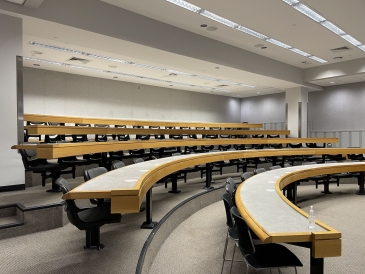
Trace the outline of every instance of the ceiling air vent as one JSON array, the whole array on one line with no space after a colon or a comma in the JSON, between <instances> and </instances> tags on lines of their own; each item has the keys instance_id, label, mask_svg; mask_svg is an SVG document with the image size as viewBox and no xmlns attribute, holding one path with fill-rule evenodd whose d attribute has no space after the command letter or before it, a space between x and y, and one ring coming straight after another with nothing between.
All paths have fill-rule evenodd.
<instances>
[{"instance_id":1,"label":"ceiling air vent","mask_svg":"<svg viewBox=\"0 0 365 274\"><path fill-rule=\"evenodd\" d=\"M341 47L332 49L329 50L334 53L339 53L347 51L352 50L352 49L346 46Z\"/></svg>"},{"instance_id":2,"label":"ceiling air vent","mask_svg":"<svg viewBox=\"0 0 365 274\"><path fill-rule=\"evenodd\" d=\"M67 61L72 62L86 64L90 62L91 62L91 60L83 59L84 58L70 57L72 58L67 59Z\"/></svg>"}]
</instances>

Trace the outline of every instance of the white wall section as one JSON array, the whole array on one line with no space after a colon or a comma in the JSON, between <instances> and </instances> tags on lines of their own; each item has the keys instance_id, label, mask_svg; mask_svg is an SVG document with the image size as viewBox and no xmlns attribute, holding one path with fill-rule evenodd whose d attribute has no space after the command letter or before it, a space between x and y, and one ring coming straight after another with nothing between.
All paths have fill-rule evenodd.
<instances>
[{"instance_id":1,"label":"white wall section","mask_svg":"<svg viewBox=\"0 0 365 274\"><path fill-rule=\"evenodd\" d=\"M17 144L17 90L16 67L16 55L22 56L22 20L11 16L0 14L0 61L0 94L1 98L0 103L0 118L2 129L0 136L0 146L1 150L0 157L0 187L15 185L24 184L24 169L21 158L17 151L11 149L11 146Z\"/></svg>"},{"instance_id":2,"label":"white wall section","mask_svg":"<svg viewBox=\"0 0 365 274\"><path fill-rule=\"evenodd\" d=\"M76 116L141 119L187 121L218 122L240 122L240 100L236 98L164 88L110 80L31 68L24 68L24 113L31 113Z\"/></svg>"}]
</instances>

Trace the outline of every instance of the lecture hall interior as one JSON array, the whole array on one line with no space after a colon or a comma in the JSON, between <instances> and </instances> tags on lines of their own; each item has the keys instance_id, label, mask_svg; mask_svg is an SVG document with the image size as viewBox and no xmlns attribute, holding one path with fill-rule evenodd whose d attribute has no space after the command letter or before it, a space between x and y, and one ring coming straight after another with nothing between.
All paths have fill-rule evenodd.
<instances>
[{"instance_id":1,"label":"lecture hall interior","mask_svg":"<svg viewBox=\"0 0 365 274\"><path fill-rule=\"evenodd\" d=\"M0 273L256 273L280 269L281 273L363 273L365 268L362 230L364 219L365 128L365 33L365 0L120 0L0 0L0 117L2 128L0 136Z\"/></svg>"}]
</instances>

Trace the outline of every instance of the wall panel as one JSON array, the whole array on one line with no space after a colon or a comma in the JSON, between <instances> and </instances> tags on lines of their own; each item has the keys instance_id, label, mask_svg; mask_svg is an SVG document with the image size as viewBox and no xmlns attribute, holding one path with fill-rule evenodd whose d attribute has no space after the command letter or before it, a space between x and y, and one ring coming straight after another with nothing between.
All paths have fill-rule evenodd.
<instances>
[{"instance_id":1,"label":"wall panel","mask_svg":"<svg viewBox=\"0 0 365 274\"><path fill-rule=\"evenodd\" d=\"M24 72L24 113L33 113L77 116L100 117L135 119L169 120L215 122L240 122L240 100L236 98L157 87L90 77L25 67Z\"/></svg>"}]
</instances>

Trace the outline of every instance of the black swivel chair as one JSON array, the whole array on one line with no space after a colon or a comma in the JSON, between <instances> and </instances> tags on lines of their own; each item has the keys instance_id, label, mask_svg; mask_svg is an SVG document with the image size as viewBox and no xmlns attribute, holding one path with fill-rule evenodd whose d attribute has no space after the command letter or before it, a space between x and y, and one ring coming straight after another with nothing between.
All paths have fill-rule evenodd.
<instances>
[{"instance_id":1,"label":"black swivel chair","mask_svg":"<svg viewBox=\"0 0 365 274\"><path fill-rule=\"evenodd\" d=\"M237 228L234 224L234 222L230 211L233 206L234 206L232 198L230 194L226 192L222 195L222 199L224 203L226 215L226 223L228 227L223 256L223 262L222 266L221 273L223 272L224 264L227 261L231 261L235 258L230 259L226 259L226 255L228 243L228 240L231 239L235 241L236 243L238 240L238 233ZM235 243L234 248L235 249L236 248L236 244Z\"/></svg>"},{"instance_id":2,"label":"black swivel chair","mask_svg":"<svg viewBox=\"0 0 365 274\"><path fill-rule=\"evenodd\" d=\"M254 175L261 173L266 172L266 169L264 168L260 168L256 169L253 171Z\"/></svg>"},{"instance_id":3,"label":"black swivel chair","mask_svg":"<svg viewBox=\"0 0 365 274\"><path fill-rule=\"evenodd\" d=\"M295 273L297 273L296 267L301 267L303 266L300 260L288 249L282 245L278 244L264 244L254 245L249 228L245 221L241 217L236 207L231 207L231 213L235 221L237 227L238 237L238 246L244 258L247 263L247 273L249 273L249 266L255 269L276 269L293 267L295 269Z\"/></svg>"},{"instance_id":4,"label":"black swivel chair","mask_svg":"<svg viewBox=\"0 0 365 274\"><path fill-rule=\"evenodd\" d=\"M125 166L124 162L120 161L118 161L112 164L112 169L114 170L120 168L125 167Z\"/></svg>"},{"instance_id":5,"label":"black swivel chair","mask_svg":"<svg viewBox=\"0 0 365 274\"><path fill-rule=\"evenodd\" d=\"M112 223L116 223L120 222L122 218L122 214L114 214L110 213L110 208L106 207L78 208L74 200L65 200L65 209L69 221L80 230L86 230L86 244L83 249L100 249L104 248L104 245L100 243L100 227L106 224ZM70 188L67 182L64 178L59 178L56 182L57 185L59 185L63 193L65 194L69 192Z\"/></svg>"},{"instance_id":6,"label":"black swivel chair","mask_svg":"<svg viewBox=\"0 0 365 274\"><path fill-rule=\"evenodd\" d=\"M46 191L49 192L60 192L60 188L55 183L57 179L62 175L60 174L72 173L72 170L66 170L69 166L65 164L55 163L50 163L45 159L40 159L36 158L36 150L19 150L22 157L23 164L26 171L31 171L34 173L40 173L42 177L42 186L44 187L46 183L46 179L52 178L52 188Z\"/></svg>"},{"instance_id":7,"label":"black swivel chair","mask_svg":"<svg viewBox=\"0 0 365 274\"><path fill-rule=\"evenodd\" d=\"M249 178L251 177L251 173L247 172L245 172L240 175L241 179L242 183L243 182Z\"/></svg>"},{"instance_id":8,"label":"black swivel chair","mask_svg":"<svg viewBox=\"0 0 365 274\"><path fill-rule=\"evenodd\" d=\"M108 172L108 170L104 167L95 167L97 168L92 168L84 171L84 180L85 182L98 176L104 174ZM108 206L110 209L111 200L109 199L90 199L90 201L92 204L96 204L99 206Z\"/></svg>"}]
</instances>

